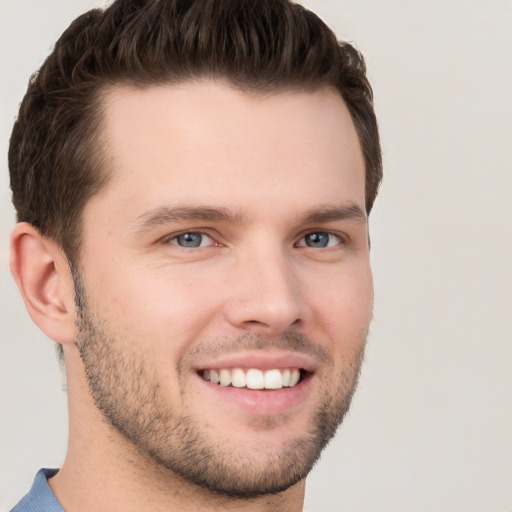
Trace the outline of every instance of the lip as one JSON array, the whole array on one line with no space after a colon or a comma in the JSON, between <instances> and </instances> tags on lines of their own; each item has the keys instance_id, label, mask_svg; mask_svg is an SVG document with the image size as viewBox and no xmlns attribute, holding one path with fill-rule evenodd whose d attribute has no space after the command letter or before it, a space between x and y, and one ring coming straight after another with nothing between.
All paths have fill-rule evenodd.
<instances>
[{"instance_id":1,"label":"lip","mask_svg":"<svg viewBox=\"0 0 512 512\"><path fill-rule=\"evenodd\" d=\"M311 385L315 375L308 374L305 379L292 388L283 388L276 390L253 390L245 388L239 388L228 386L226 387L206 381L196 374L195 376L205 393L211 396L219 406L226 404L231 404L255 415L273 415L283 413L291 410L301 405L307 398L311 390Z\"/></svg>"},{"instance_id":2,"label":"lip","mask_svg":"<svg viewBox=\"0 0 512 512\"><path fill-rule=\"evenodd\" d=\"M224 356L195 364L194 376L202 392L206 393L219 407L228 406L233 406L253 415L274 415L292 411L304 404L312 392L315 379L316 366L310 358L302 354L282 353L265 354L261 353L247 353ZM305 378L293 387L274 390L254 390L246 388L238 388L230 386L222 386L205 380L198 374L201 369L230 369L238 367L243 369L256 368L263 370L293 368L299 368L307 371Z\"/></svg>"},{"instance_id":3,"label":"lip","mask_svg":"<svg viewBox=\"0 0 512 512\"><path fill-rule=\"evenodd\" d=\"M315 373L317 365L308 356L296 353L237 353L230 355L226 355L216 358L209 359L195 364L194 371L199 371L205 369L215 369L213 370L239 368L245 369L256 368L264 371L274 369L297 368L306 370L309 373Z\"/></svg>"}]
</instances>

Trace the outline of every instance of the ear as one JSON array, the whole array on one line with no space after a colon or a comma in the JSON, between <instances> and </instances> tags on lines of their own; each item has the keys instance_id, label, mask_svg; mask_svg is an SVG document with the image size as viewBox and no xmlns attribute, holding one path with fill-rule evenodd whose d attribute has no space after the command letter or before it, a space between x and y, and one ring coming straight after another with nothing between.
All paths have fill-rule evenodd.
<instances>
[{"instance_id":1,"label":"ear","mask_svg":"<svg viewBox=\"0 0 512 512\"><path fill-rule=\"evenodd\" d=\"M18 223L11 234L10 259L10 268L21 294L30 317L49 338L61 344L71 343L75 341L75 312L73 280L67 259L62 250L56 243L43 236L31 225L27 223Z\"/></svg>"}]
</instances>

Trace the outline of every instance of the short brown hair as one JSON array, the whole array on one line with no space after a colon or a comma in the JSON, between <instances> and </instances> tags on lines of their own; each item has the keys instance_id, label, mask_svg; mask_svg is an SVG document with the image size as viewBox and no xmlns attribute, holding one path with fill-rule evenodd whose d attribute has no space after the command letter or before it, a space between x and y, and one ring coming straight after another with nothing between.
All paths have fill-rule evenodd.
<instances>
[{"instance_id":1,"label":"short brown hair","mask_svg":"<svg viewBox=\"0 0 512 512\"><path fill-rule=\"evenodd\" d=\"M109 87L124 84L141 88L157 84L171 84L204 77L225 79L236 88L253 92L271 93L286 90L312 91L327 87L335 88L344 100L351 114L360 142L366 166L366 210L370 213L382 176L382 160L371 86L367 80L364 60L360 53L348 43L338 41L332 31L312 12L287 0L117 0L105 10L94 9L77 18L63 34L38 72L32 76L13 129L9 151L9 166L12 192L18 220L29 222L44 235L56 240L63 248L71 263L77 259L80 239L81 215L86 202L108 182L100 138L102 96Z\"/></svg>"}]
</instances>

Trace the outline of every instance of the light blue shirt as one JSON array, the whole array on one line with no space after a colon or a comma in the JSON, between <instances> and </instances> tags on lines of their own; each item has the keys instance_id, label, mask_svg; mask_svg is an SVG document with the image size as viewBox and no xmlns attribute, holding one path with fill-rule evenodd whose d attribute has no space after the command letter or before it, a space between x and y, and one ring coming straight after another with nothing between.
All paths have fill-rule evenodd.
<instances>
[{"instance_id":1,"label":"light blue shirt","mask_svg":"<svg viewBox=\"0 0 512 512\"><path fill-rule=\"evenodd\" d=\"M58 469L42 469L38 471L31 489L10 512L64 512L64 510L55 497L48 484L47 479L55 475L58 471Z\"/></svg>"}]
</instances>

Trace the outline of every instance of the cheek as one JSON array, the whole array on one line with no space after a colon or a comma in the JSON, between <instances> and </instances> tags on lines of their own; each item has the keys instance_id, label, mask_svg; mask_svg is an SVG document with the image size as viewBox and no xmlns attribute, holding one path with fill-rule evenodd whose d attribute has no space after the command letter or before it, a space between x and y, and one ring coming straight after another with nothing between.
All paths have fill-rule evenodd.
<instances>
[{"instance_id":1,"label":"cheek","mask_svg":"<svg viewBox=\"0 0 512 512\"><path fill-rule=\"evenodd\" d=\"M309 297L313 322L317 330L322 333L332 344L332 348L338 351L343 350L358 350L364 343L372 316L373 298L373 286L372 277L369 265L361 265L350 268L343 269L326 277L322 286L310 287L307 296Z\"/></svg>"},{"instance_id":2,"label":"cheek","mask_svg":"<svg viewBox=\"0 0 512 512\"><path fill-rule=\"evenodd\" d=\"M119 331L132 338L142 339L146 345L161 349L167 346L169 351L174 352L182 348L184 344L198 337L219 308L215 298L219 296L208 286L201 286L198 276L189 275L185 272L172 272L168 269L153 269L142 272L138 269L132 269L128 266L118 265L124 272L99 272L89 280L90 294L94 301L94 310L99 312L105 320Z\"/></svg>"}]
</instances>

